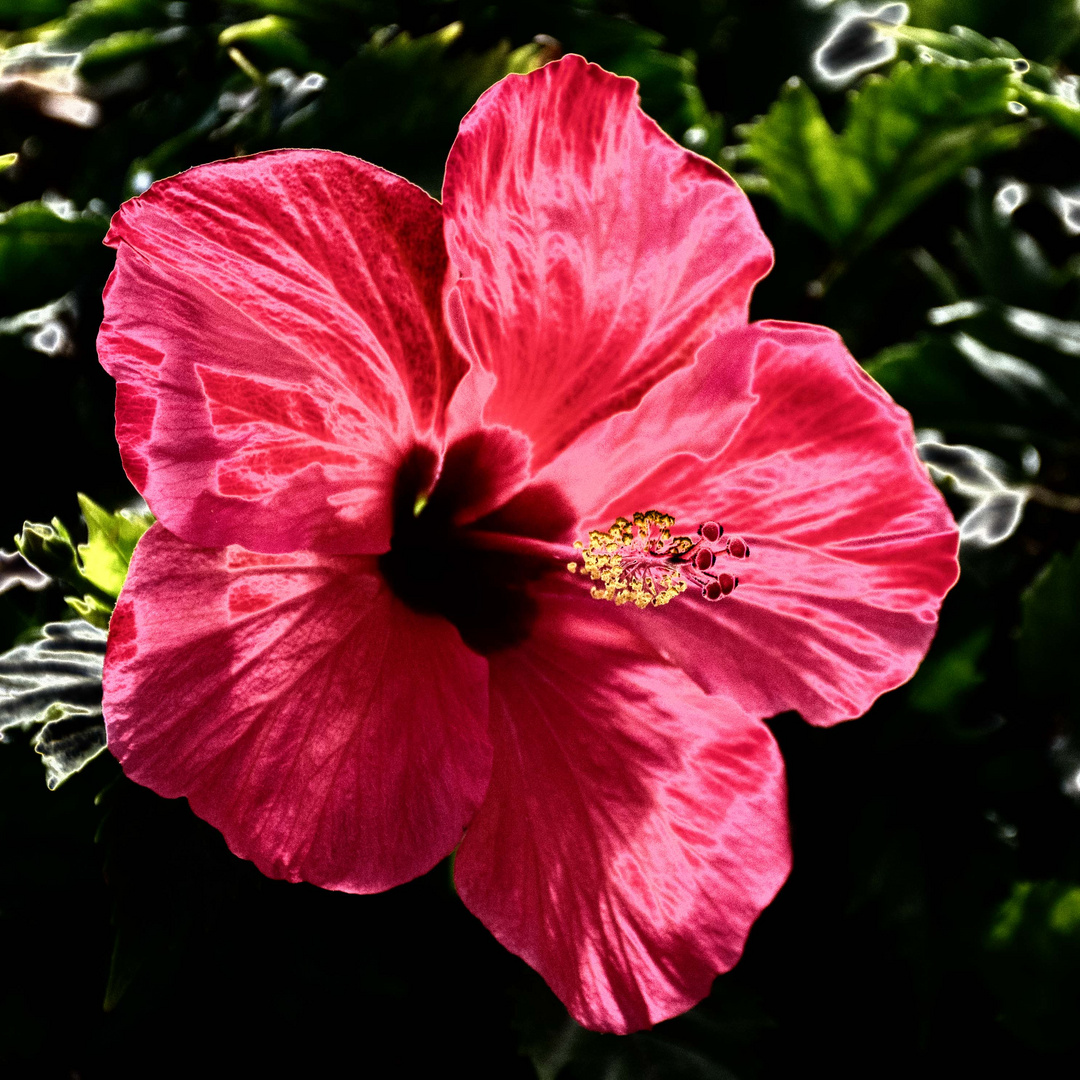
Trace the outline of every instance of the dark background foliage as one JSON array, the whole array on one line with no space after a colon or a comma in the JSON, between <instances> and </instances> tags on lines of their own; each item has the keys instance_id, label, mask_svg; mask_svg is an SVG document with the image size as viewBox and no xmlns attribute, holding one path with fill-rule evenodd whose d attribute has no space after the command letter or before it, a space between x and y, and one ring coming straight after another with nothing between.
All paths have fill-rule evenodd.
<instances>
[{"instance_id":1,"label":"dark background foliage","mask_svg":"<svg viewBox=\"0 0 1080 1080\"><path fill-rule=\"evenodd\" d=\"M814 1069L836 1078L923 1075L1040 1076L1074 1068L1080 1045L1080 698L1076 671L1080 630L1080 108L1071 71L1080 69L1080 15L1073 0L911 0L835 30L842 8L825 0L721 0L480 3L476 0L0 0L0 152L19 155L0 175L0 427L4 451L0 535L58 514L80 540L78 490L112 510L133 499L111 436L112 384L95 363L94 340L111 253L99 246L110 212L153 180L200 162L275 146L323 146L353 152L436 191L459 118L492 81L570 50L641 81L643 105L674 137L737 173L776 248L777 268L756 294L753 315L827 323L911 413L965 533L962 580L946 601L939 635L919 674L860 720L825 732L786 714L772 722L789 767L795 872L752 932L744 958L691 1013L625 1039L581 1031L531 971L499 947L454 896L448 866L382 896L353 897L265 880L186 807L129 784L106 753L51 792L24 732L0 750L0 1075L46 1077L303 1074L579 1078L789 1078ZM0 647L34 639L36 628L67 613L60 588L0 594Z\"/></svg>"}]
</instances>

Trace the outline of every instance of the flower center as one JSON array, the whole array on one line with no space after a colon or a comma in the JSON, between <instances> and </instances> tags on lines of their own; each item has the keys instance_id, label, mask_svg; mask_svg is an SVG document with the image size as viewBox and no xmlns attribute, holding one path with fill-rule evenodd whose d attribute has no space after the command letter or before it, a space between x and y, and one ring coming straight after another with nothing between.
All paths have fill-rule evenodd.
<instances>
[{"instance_id":1,"label":"flower center","mask_svg":"<svg viewBox=\"0 0 1080 1080\"><path fill-rule=\"evenodd\" d=\"M485 656L527 639L538 607L527 591L531 583L560 565L552 550L568 551L568 546L551 544L548 537L566 534L574 515L556 491L544 486L520 494L509 504L464 528L455 523L458 509L486 484L488 468L463 453L449 452L437 482L432 481L436 465L434 455L420 447L402 465L395 484L393 537L390 550L379 557L379 568L394 594L414 611L443 616L455 625L468 647Z\"/></svg>"},{"instance_id":2,"label":"flower center","mask_svg":"<svg viewBox=\"0 0 1080 1080\"><path fill-rule=\"evenodd\" d=\"M740 580L724 568L720 560L748 558L749 546L740 538L725 538L722 526L711 520L698 526L697 537L669 535L674 517L658 511L633 513L633 521L619 517L607 532L596 530L590 532L588 548L578 541L573 546L581 551L581 565L572 561L566 566L571 573L579 572L600 583L592 587L591 594L595 599L612 600L618 605L630 602L641 608L666 604L694 584L706 600L717 601L731 594Z\"/></svg>"}]
</instances>

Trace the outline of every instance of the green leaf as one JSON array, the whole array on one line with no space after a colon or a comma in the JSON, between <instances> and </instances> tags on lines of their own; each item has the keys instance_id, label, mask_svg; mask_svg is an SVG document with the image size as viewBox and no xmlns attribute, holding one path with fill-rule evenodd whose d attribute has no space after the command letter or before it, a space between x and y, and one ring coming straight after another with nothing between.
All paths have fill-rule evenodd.
<instances>
[{"instance_id":1,"label":"green leaf","mask_svg":"<svg viewBox=\"0 0 1080 1080\"><path fill-rule=\"evenodd\" d=\"M267 15L262 18L229 26L219 34L218 43L226 48L240 46L253 47L267 62L300 70L310 70L315 64L307 45L293 32L294 23L275 15Z\"/></svg>"},{"instance_id":2,"label":"green leaf","mask_svg":"<svg viewBox=\"0 0 1080 1080\"><path fill-rule=\"evenodd\" d=\"M102 710L102 674L107 635L100 629L75 621L46 624L39 639L12 649L0 656L0 734L13 728L38 729L33 745L45 763L47 785L52 790L104 750L106 741Z\"/></svg>"},{"instance_id":3,"label":"green leaf","mask_svg":"<svg viewBox=\"0 0 1080 1080\"><path fill-rule=\"evenodd\" d=\"M61 205L27 201L0 215L0 315L12 314L42 305L75 287L95 260L108 259L100 244L108 225L108 218L98 213L68 211Z\"/></svg>"},{"instance_id":4,"label":"green leaf","mask_svg":"<svg viewBox=\"0 0 1080 1080\"><path fill-rule=\"evenodd\" d=\"M66 528L59 519L54 518L50 524L25 522L21 534L15 536L15 543L18 550L29 563L50 577L69 583L76 583L80 578L74 544Z\"/></svg>"},{"instance_id":5,"label":"green leaf","mask_svg":"<svg viewBox=\"0 0 1080 1080\"><path fill-rule=\"evenodd\" d=\"M241 6L277 15L316 20L341 20L345 15L360 13L369 15L370 4L365 0L242 0Z\"/></svg>"},{"instance_id":6,"label":"green leaf","mask_svg":"<svg viewBox=\"0 0 1080 1080\"><path fill-rule=\"evenodd\" d=\"M1024 687L1031 699L1045 706L1066 711L1075 718L1080 717L1080 684L1075 675L1076 658L1080 653L1080 545L1069 557L1057 552L1031 585L1021 596L1021 621L1017 644L1018 662Z\"/></svg>"},{"instance_id":7,"label":"green leaf","mask_svg":"<svg viewBox=\"0 0 1080 1080\"><path fill-rule=\"evenodd\" d=\"M1008 898L998 907L986 938L988 976L1001 1001L1001 1018L1007 1027L1027 1042L1047 1050L1060 1050L1080 1044L1080 1030L1074 1021L1080 1002L1076 973L1080 960L1080 887L1067 881L1016 881Z\"/></svg>"},{"instance_id":8,"label":"green leaf","mask_svg":"<svg viewBox=\"0 0 1080 1080\"><path fill-rule=\"evenodd\" d=\"M87 526L88 540L76 547L66 527L56 518L49 524L25 523L21 534L15 537L16 546L25 559L38 569L74 591L75 595L66 596L65 601L82 618L95 627L107 629L114 603L121 590L135 546L153 521L152 515L123 509L111 514L80 493L78 499Z\"/></svg>"},{"instance_id":9,"label":"green leaf","mask_svg":"<svg viewBox=\"0 0 1080 1080\"><path fill-rule=\"evenodd\" d=\"M81 596L65 596L65 602L82 618L94 627L107 629L115 597L102 590L99 595L84 591L88 586L96 591L99 587L84 576L75 546L66 527L55 517L50 524L25 522L21 533L15 537L16 548L30 564L62 585L76 590Z\"/></svg>"},{"instance_id":10,"label":"green leaf","mask_svg":"<svg viewBox=\"0 0 1080 1080\"><path fill-rule=\"evenodd\" d=\"M996 185L979 180L974 187L969 213L970 229L955 234L953 240L962 260L984 292L1010 304L1050 311L1055 307L1055 295L1068 286L1075 276L1066 268L1055 267L1034 237L1017 226L1013 217L1003 215L995 209Z\"/></svg>"},{"instance_id":11,"label":"green leaf","mask_svg":"<svg viewBox=\"0 0 1080 1080\"><path fill-rule=\"evenodd\" d=\"M14 24L24 28L31 27L62 15L67 7L67 0L0 0L0 20L5 24Z\"/></svg>"},{"instance_id":12,"label":"green leaf","mask_svg":"<svg viewBox=\"0 0 1080 1080\"><path fill-rule=\"evenodd\" d=\"M765 179L765 190L786 213L812 228L849 258L891 230L937 188L986 155L1015 147L1027 130L1008 109L1016 95L1015 72L1010 60L982 60L971 63L897 63L887 78L871 75L851 97L847 125L839 135L829 125L814 94L798 79L790 80L766 116L738 130L744 141L737 157L756 163Z\"/></svg>"},{"instance_id":13,"label":"green leaf","mask_svg":"<svg viewBox=\"0 0 1080 1080\"><path fill-rule=\"evenodd\" d=\"M1074 0L1044 0L1021 4L1000 0L909 0L911 26L897 28L896 37L913 39L920 44L965 58L998 55L1024 56L1048 64L1065 55L1080 35L1080 13ZM977 25L995 37L990 39L959 23ZM919 29L932 26L933 30Z\"/></svg>"},{"instance_id":14,"label":"green leaf","mask_svg":"<svg viewBox=\"0 0 1080 1080\"><path fill-rule=\"evenodd\" d=\"M15 164L18 159L18 155L15 153L10 153L6 154L0 155L0 172Z\"/></svg>"},{"instance_id":15,"label":"green leaf","mask_svg":"<svg viewBox=\"0 0 1080 1080\"><path fill-rule=\"evenodd\" d=\"M1031 442L1035 431L1067 438L1073 422L1069 410L1025 384L987 378L988 362L979 370L971 356L989 348L967 332L925 334L916 341L889 347L864 364L865 370L901 405L911 412L917 426L941 429L948 434L950 441L988 445L1000 440ZM1030 371L1032 382L1040 376L1037 369L1016 357L1007 358L1025 374ZM997 363L1006 354L990 351Z\"/></svg>"},{"instance_id":16,"label":"green leaf","mask_svg":"<svg viewBox=\"0 0 1080 1080\"><path fill-rule=\"evenodd\" d=\"M81 52L78 67L79 74L92 81L115 71L124 66L184 40L187 35L185 28L174 27L162 30L146 28L119 31L94 41Z\"/></svg>"},{"instance_id":17,"label":"green leaf","mask_svg":"<svg viewBox=\"0 0 1080 1080\"><path fill-rule=\"evenodd\" d=\"M80 0L70 5L64 18L48 26L40 36L53 49L64 51L80 51L115 34L167 25L169 21L167 6L158 0Z\"/></svg>"},{"instance_id":18,"label":"green leaf","mask_svg":"<svg viewBox=\"0 0 1080 1080\"><path fill-rule=\"evenodd\" d=\"M1080 139L1080 105L1058 94L1047 93L1023 84L1017 97L1033 110L1074 136Z\"/></svg>"},{"instance_id":19,"label":"green leaf","mask_svg":"<svg viewBox=\"0 0 1080 1080\"><path fill-rule=\"evenodd\" d=\"M740 127L736 132L745 140L741 157L758 164L767 182L763 188L788 214L809 226L837 246L855 227L860 206L872 194L873 182L862 162L846 153L825 118L815 95L800 79L791 79L767 115L754 123Z\"/></svg>"},{"instance_id":20,"label":"green leaf","mask_svg":"<svg viewBox=\"0 0 1080 1080\"><path fill-rule=\"evenodd\" d=\"M947 34L911 26L899 26L888 31L892 36L939 61L947 63L953 60L968 62L980 59L1005 59L1013 62L1017 77L1015 81L1016 100L1044 118L1061 127L1076 137L1080 137L1080 106L1075 99L1075 89L1059 79L1053 68L1024 59L1022 51L1000 37L989 39L963 26L953 26ZM1070 36L1075 37L1080 31L1080 17L1072 3ZM1064 44L1060 33L1057 40L1058 49ZM1041 48L1035 55L1043 55Z\"/></svg>"},{"instance_id":21,"label":"green leaf","mask_svg":"<svg viewBox=\"0 0 1080 1080\"><path fill-rule=\"evenodd\" d=\"M124 509L111 513L99 506L81 492L78 500L88 531L88 542L77 546L81 576L113 598L119 597L136 544L153 522L152 516L147 513L139 513Z\"/></svg>"},{"instance_id":22,"label":"green leaf","mask_svg":"<svg viewBox=\"0 0 1080 1080\"><path fill-rule=\"evenodd\" d=\"M91 594L87 594L82 597L65 596L64 600L83 620L100 629L107 630L113 607Z\"/></svg>"},{"instance_id":23,"label":"green leaf","mask_svg":"<svg viewBox=\"0 0 1080 1080\"><path fill-rule=\"evenodd\" d=\"M981 628L957 645L940 654L932 653L922 665L910 684L909 701L912 707L922 712L942 714L950 712L959 704L969 691L982 684L987 678L978 665L991 640L991 628L987 626Z\"/></svg>"}]
</instances>

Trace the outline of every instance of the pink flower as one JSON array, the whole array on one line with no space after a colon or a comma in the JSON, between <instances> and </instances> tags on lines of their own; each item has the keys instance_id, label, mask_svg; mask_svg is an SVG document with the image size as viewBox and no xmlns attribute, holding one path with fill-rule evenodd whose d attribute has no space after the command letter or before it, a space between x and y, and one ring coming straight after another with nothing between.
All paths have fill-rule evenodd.
<instances>
[{"instance_id":1,"label":"pink flower","mask_svg":"<svg viewBox=\"0 0 1080 1080\"><path fill-rule=\"evenodd\" d=\"M107 240L119 250L99 343L103 364L117 379L117 434L127 472L160 521L141 541L112 622L104 683L109 745L132 779L189 803L267 875L355 892L381 891L425 872L455 849L459 895L500 941L539 971L583 1025L625 1033L690 1007L739 956L750 927L790 869L782 759L763 719L792 708L821 726L856 716L913 673L933 636L940 599L956 579L956 526L914 454L910 420L855 364L834 332L808 325L746 322L751 287L771 266L771 251L744 196L721 170L672 142L638 109L635 84L570 56L527 76L503 79L466 116L449 158L442 205L399 177L339 153L289 150L203 166L158 184L120 209Z\"/></svg>"}]
</instances>

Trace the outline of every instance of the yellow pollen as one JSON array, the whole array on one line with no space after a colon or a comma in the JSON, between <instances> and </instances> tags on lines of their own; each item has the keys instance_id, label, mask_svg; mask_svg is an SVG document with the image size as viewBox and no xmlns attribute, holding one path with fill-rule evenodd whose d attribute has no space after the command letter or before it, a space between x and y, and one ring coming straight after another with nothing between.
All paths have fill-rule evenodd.
<instances>
[{"instance_id":1,"label":"yellow pollen","mask_svg":"<svg viewBox=\"0 0 1080 1080\"><path fill-rule=\"evenodd\" d=\"M687 552L695 545L690 537L671 537L670 530L675 518L667 514L652 510L644 513L634 513L632 522L623 517L617 518L608 531L591 530L587 549L579 541L573 545L582 552L581 572L599 583L590 589L593 598L613 601L617 606L630 602L641 608L665 605L686 590L688 584L678 564L668 561ZM577 563L568 563L568 570L575 572L578 568Z\"/></svg>"}]
</instances>

